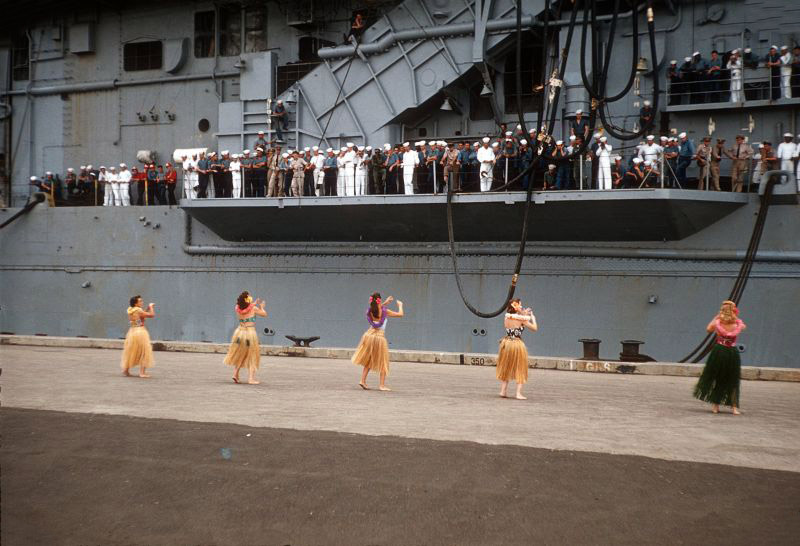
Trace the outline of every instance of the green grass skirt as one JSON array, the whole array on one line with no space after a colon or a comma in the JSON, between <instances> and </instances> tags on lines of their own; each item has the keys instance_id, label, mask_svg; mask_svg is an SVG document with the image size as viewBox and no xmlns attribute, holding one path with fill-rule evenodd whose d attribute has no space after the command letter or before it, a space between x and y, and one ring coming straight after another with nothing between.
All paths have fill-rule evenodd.
<instances>
[{"instance_id":1,"label":"green grass skirt","mask_svg":"<svg viewBox=\"0 0 800 546\"><path fill-rule=\"evenodd\" d=\"M741 362L739 354L736 348L715 344L711 351L702 373L694 389L694 397L706 402L728 406L739 406Z\"/></svg>"}]
</instances>

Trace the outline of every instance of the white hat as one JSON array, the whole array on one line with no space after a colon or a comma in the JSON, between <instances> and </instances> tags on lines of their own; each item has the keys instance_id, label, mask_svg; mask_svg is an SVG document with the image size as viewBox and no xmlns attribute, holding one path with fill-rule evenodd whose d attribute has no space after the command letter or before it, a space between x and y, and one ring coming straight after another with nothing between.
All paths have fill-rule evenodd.
<instances>
[{"instance_id":1,"label":"white hat","mask_svg":"<svg viewBox=\"0 0 800 546\"><path fill-rule=\"evenodd\" d=\"M780 50L783 51L783 50L787 50L789 49L788 46L784 45L782 46L781 46Z\"/></svg>"},{"instance_id":2,"label":"white hat","mask_svg":"<svg viewBox=\"0 0 800 546\"><path fill-rule=\"evenodd\" d=\"M370 151L374 148L371 146L366 146L366 151Z\"/></svg>"},{"instance_id":3,"label":"white hat","mask_svg":"<svg viewBox=\"0 0 800 546\"><path fill-rule=\"evenodd\" d=\"M252 152L248 149L245 149L243 152L243 154L248 154Z\"/></svg>"},{"instance_id":4,"label":"white hat","mask_svg":"<svg viewBox=\"0 0 800 546\"><path fill-rule=\"evenodd\" d=\"M46 174L48 176L52 175L53 173L50 171L46 171L45 175Z\"/></svg>"},{"instance_id":5,"label":"white hat","mask_svg":"<svg viewBox=\"0 0 800 546\"><path fill-rule=\"evenodd\" d=\"M436 145L436 141L428 141L428 143L427 144L432 146L435 145Z\"/></svg>"},{"instance_id":6,"label":"white hat","mask_svg":"<svg viewBox=\"0 0 800 546\"><path fill-rule=\"evenodd\" d=\"M437 144L441 146L446 146L447 144L447 142L442 140L443 141L437 141Z\"/></svg>"},{"instance_id":7,"label":"white hat","mask_svg":"<svg viewBox=\"0 0 800 546\"><path fill-rule=\"evenodd\" d=\"M688 63L689 62L692 60L691 57L686 57L685 56L684 61Z\"/></svg>"},{"instance_id":8,"label":"white hat","mask_svg":"<svg viewBox=\"0 0 800 546\"><path fill-rule=\"evenodd\" d=\"M522 128L522 127L519 123L517 126L516 124L516 129L519 130L523 129Z\"/></svg>"},{"instance_id":9,"label":"white hat","mask_svg":"<svg viewBox=\"0 0 800 546\"><path fill-rule=\"evenodd\" d=\"M92 170L92 167L94 167L90 164L85 167L89 170Z\"/></svg>"},{"instance_id":10,"label":"white hat","mask_svg":"<svg viewBox=\"0 0 800 546\"><path fill-rule=\"evenodd\" d=\"M512 132L510 131L506 131L505 134L505 136L512 136Z\"/></svg>"},{"instance_id":11,"label":"white hat","mask_svg":"<svg viewBox=\"0 0 800 546\"><path fill-rule=\"evenodd\" d=\"M598 139L603 135L599 132L595 132L597 133L594 133L593 138Z\"/></svg>"},{"instance_id":12,"label":"white hat","mask_svg":"<svg viewBox=\"0 0 800 546\"><path fill-rule=\"evenodd\" d=\"M124 163L120 163L120 168L125 168L128 166Z\"/></svg>"},{"instance_id":13,"label":"white hat","mask_svg":"<svg viewBox=\"0 0 800 546\"><path fill-rule=\"evenodd\" d=\"M652 161L650 160L645 160L644 163L646 166L650 166L652 165Z\"/></svg>"},{"instance_id":14,"label":"white hat","mask_svg":"<svg viewBox=\"0 0 800 546\"><path fill-rule=\"evenodd\" d=\"M473 147L476 146L480 146L480 143L476 141L476 142L473 143Z\"/></svg>"},{"instance_id":15,"label":"white hat","mask_svg":"<svg viewBox=\"0 0 800 546\"><path fill-rule=\"evenodd\" d=\"M574 135L570 135L569 137L569 141L572 141L576 140L576 136Z\"/></svg>"},{"instance_id":16,"label":"white hat","mask_svg":"<svg viewBox=\"0 0 800 546\"><path fill-rule=\"evenodd\" d=\"M786 137L792 138L793 136L793 134L788 132L786 134L785 132L783 136Z\"/></svg>"},{"instance_id":17,"label":"white hat","mask_svg":"<svg viewBox=\"0 0 800 546\"><path fill-rule=\"evenodd\" d=\"M389 143L385 143L383 147L386 150L391 150L392 147L391 146Z\"/></svg>"},{"instance_id":18,"label":"white hat","mask_svg":"<svg viewBox=\"0 0 800 546\"><path fill-rule=\"evenodd\" d=\"M695 51L692 55L694 58L694 56L698 56L701 55L699 51Z\"/></svg>"},{"instance_id":19,"label":"white hat","mask_svg":"<svg viewBox=\"0 0 800 546\"><path fill-rule=\"evenodd\" d=\"M36 181L37 179L37 177L35 176L31 176L30 179L32 181Z\"/></svg>"},{"instance_id":20,"label":"white hat","mask_svg":"<svg viewBox=\"0 0 800 546\"><path fill-rule=\"evenodd\" d=\"M513 139L511 138L507 138L506 137L505 142L512 142L513 144Z\"/></svg>"},{"instance_id":21,"label":"white hat","mask_svg":"<svg viewBox=\"0 0 800 546\"><path fill-rule=\"evenodd\" d=\"M358 145L357 150L363 152L365 149L365 147L363 146L359 146Z\"/></svg>"},{"instance_id":22,"label":"white hat","mask_svg":"<svg viewBox=\"0 0 800 546\"><path fill-rule=\"evenodd\" d=\"M670 64L673 65L677 64L677 60L672 60L671 59Z\"/></svg>"},{"instance_id":23,"label":"white hat","mask_svg":"<svg viewBox=\"0 0 800 546\"><path fill-rule=\"evenodd\" d=\"M575 112L576 115L582 114L583 112L583 110L581 109L577 109Z\"/></svg>"},{"instance_id":24,"label":"white hat","mask_svg":"<svg viewBox=\"0 0 800 546\"><path fill-rule=\"evenodd\" d=\"M559 145L563 145L563 140L557 140L556 143L557 147Z\"/></svg>"},{"instance_id":25,"label":"white hat","mask_svg":"<svg viewBox=\"0 0 800 546\"><path fill-rule=\"evenodd\" d=\"M330 147L326 149L326 153L327 152L329 153L334 151L333 148Z\"/></svg>"},{"instance_id":26,"label":"white hat","mask_svg":"<svg viewBox=\"0 0 800 546\"><path fill-rule=\"evenodd\" d=\"M648 140L654 140L654 135L647 135L646 138Z\"/></svg>"},{"instance_id":27,"label":"white hat","mask_svg":"<svg viewBox=\"0 0 800 546\"><path fill-rule=\"evenodd\" d=\"M736 48L731 51L732 54L739 54L740 52L741 51L737 48Z\"/></svg>"},{"instance_id":28,"label":"white hat","mask_svg":"<svg viewBox=\"0 0 800 546\"><path fill-rule=\"evenodd\" d=\"M73 168L69 168L68 167L67 172L74 172L74 169ZM81 167L82 169L84 168L82 167Z\"/></svg>"},{"instance_id":29,"label":"white hat","mask_svg":"<svg viewBox=\"0 0 800 546\"><path fill-rule=\"evenodd\" d=\"M643 103L644 106L650 106L651 104L652 103L648 100L644 100Z\"/></svg>"},{"instance_id":30,"label":"white hat","mask_svg":"<svg viewBox=\"0 0 800 546\"><path fill-rule=\"evenodd\" d=\"M258 133L259 135L263 135L264 133L264 131L259 131Z\"/></svg>"},{"instance_id":31,"label":"white hat","mask_svg":"<svg viewBox=\"0 0 800 546\"><path fill-rule=\"evenodd\" d=\"M116 167L112 166L110 168L111 171L116 171Z\"/></svg>"},{"instance_id":32,"label":"white hat","mask_svg":"<svg viewBox=\"0 0 800 546\"><path fill-rule=\"evenodd\" d=\"M615 155L611 158L615 161L621 161L622 157L619 155Z\"/></svg>"},{"instance_id":33,"label":"white hat","mask_svg":"<svg viewBox=\"0 0 800 546\"><path fill-rule=\"evenodd\" d=\"M684 138L688 135L684 132L682 132L677 136L680 138Z\"/></svg>"},{"instance_id":34,"label":"white hat","mask_svg":"<svg viewBox=\"0 0 800 546\"><path fill-rule=\"evenodd\" d=\"M323 155L326 153L322 150L320 148L317 152L317 155Z\"/></svg>"},{"instance_id":35,"label":"white hat","mask_svg":"<svg viewBox=\"0 0 800 546\"><path fill-rule=\"evenodd\" d=\"M264 147L262 146L256 146L256 151L264 151ZM208 155L214 155L213 152Z\"/></svg>"},{"instance_id":36,"label":"white hat","mask_svg":"<svg viewBox=\"0 0 800 546\"><path fill-rule=\"evenodd\" d=\"M288 158L289 156L289 154L285 152L281 154L283 158Z\"/></svg>"},{"instance_id":37,"label":"white hat","mask_svg":"<svg viewBox=\"0 0 800 546\"><path fill-rule=\"evenodd\" d=\"M220 153L223 155L229 155L229 150L224 150Z\"/></svg>"},{"instance_id":38,"label":"white hat","mask_svg":"<svg viewBox=\"0 0 800 546\"><path fill-rule=\"evenodd\" d=\"M106 169L106 167L101 165L99 168L101 170Z\"/></svg>"},{"instance_id":39,"label":"white hat","mask_svg":"<svg viewBox=\"0 0 800 546\"><path fill-rule=\"evenodd\" d=\"M344 152L347 151L347 147L342 147L341 146L340 151Z\"/></svg>"},{"instance_id":40,"label":"white hat","mask_svg":"<svg viewBox=\"0 0 800 546\"><path fill-rule=\"evenodd\" d=\"M529 135L530 133L534 133L536 132L535 128L531 128L529 131Z\"/></svg>"},{"instance_id":41,"label":"white hat","mask_svg":"<svg viewBox=\"0 0 800 546\"><path fill-rule=\"evenodd\" d=\"M492 142L492 146L493 148L497 148L499 147L499 143L498 142L494 142L493 144Z\"/></svg>"},{"instance_id":42,"label":"white hat","mask_svg":"<svg viewBox=\"0 0 800 546\"><path fill-rule=\"evenodd\" d=\"M668 141L668 137L664 136L661 136L660 139L661 143L662 142Z\"/></svg>"},{"instance_id":43,"label":"white hat","mask_svg":"<svg viewBox=\"0 0 800 546\"><path fill-rule=\"evenodd\" d=\"M80 168L80 170L85 170L87 167L85 165L81 165Z\"/></svg>"},{"instance_id":44,"label":"white hat","mask_svg":"<svg viewBox=\"0 0 800 546\"><path fill-rule=\"evenodd\" d=\"M346 145L347 148L350 148L354 147L354 143L350 142L347 142Z\"/></svg>"},{"instance_id":45,"label":"white hat","mask_svg":"<svg viewBox=\"0 0 800 546\"><path fill-rule=\"evenodd\" d=\"M550 164L549 163L548 168L551 170L556 168L556 165L554 164Z\"/></svg>"},{"instance_id":46,"label":"white hat","mask_svg":"<svg viewBox=\"0 0 800 546\"><path fill-rule=\"evenodd\" d=\"M405 147L410 147L410 143L408 142L404 142L403 145Z\"/></svg>"},{"instance_id":47,"label":"white hat","mask_svg":"<svg viewBox=\"0 0 800 546\"><path fill-rule=\"evenodd\" d=\"M484 137L482 140L483 143L488 143L490 142L490 138L488 137Z\"/></svg>"},{"instance_id":48,"label":"white hat","mask_svg":"<svg viewBox=\"0 0 800 546\"><path fill-rule=\"evenodd\" d=\"M288 149L286 153L290 155L291 155L296 152L290 149Z\"/></svg>"},{"instance_id":49,"label":"white hat","mask_svg":"<svg viewBox=\"0 0 800 546\"><path fill-rule=\"evenodd\" d=\"M607 142L607 137L603 136L599 139L599 141L604 143Z\"/></svg>"},{"instance_id":50,"label":"white hat","mask_svg":"<svg viewBox=\"0 0 800 546\"><path fill-rule=\"evenodd\" d=\"M749 47L744 49L744 52L749 54L750 53L752 52L752 49Z\"/></svg>"},{"instance_id":51,"label":"white hat","mask_svg":"<svg viewBox=\"0 0 800 546\"><path fill-rule=\"evenodd\" d=\"M521 139L520 142L521 145L527 145L527 140L525 139Z\"/></svg>"},{"instance_id":52,"label":"white hat","mask_svg":"<svg viewBox=\"0 0 800 546\"><path fill-rule=\"evenodd\" d=\"M239 155L237 154L232 154L232 158L234 159L238 159L239 157Z\"/></svg>"},{"instance_id":53,"label":"white hat","mask_svg":"<svg viewBox=\"0 0 800 546\"><path fill-rule=\"evenodd\" d=\"M319 149L319 147L315 145L314 147L313 145L311 149L314 151L320 150Z\"/></svg>"},{"instance_id":54,"label":"white hat","mask_svg":"<svg viewBox=\"0 0 800 546\"><path fill-rule=\"evenodd\" d=\"M771 49L777 49L779 48L775 45L771 45L770 48Z\"/></svg>"},{"instance_id":55,"label":"white hat","mask_svg":"<svg viewBox=\"0 0 800 546\"><path fill-rule=\"evenodd\" d=\"M638 157L634 157L632 161L633 161L634 164L638 164L642 162L642 159Z\"/></svg>"}]
</instances>

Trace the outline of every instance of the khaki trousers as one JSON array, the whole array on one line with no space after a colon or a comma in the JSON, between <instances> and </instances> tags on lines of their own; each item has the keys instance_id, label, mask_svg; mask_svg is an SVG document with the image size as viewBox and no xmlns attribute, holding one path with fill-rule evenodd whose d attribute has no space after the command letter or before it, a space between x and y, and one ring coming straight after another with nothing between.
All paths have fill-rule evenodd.
<instances>
[{"instance_id":1,"label":"khaki trousers","mask_svg":"<svg viewBox=\"0 0 800 546\"><path fill-rule=\"evenodd\" d=\"M748 172L748 160L744 159L734 159L731 173L732 189L733 192L741 192L743 188L744 174Z\"/></svg>"}]
</instances>

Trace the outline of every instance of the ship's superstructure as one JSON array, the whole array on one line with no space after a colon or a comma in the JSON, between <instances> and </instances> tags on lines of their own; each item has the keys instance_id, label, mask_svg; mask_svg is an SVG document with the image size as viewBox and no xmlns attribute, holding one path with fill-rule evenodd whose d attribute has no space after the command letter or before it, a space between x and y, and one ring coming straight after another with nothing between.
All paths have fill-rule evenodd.
<instances>
[{"instance_id":1,"label":"ship's superstructure","mask_svg":"<svg viewBox=\"0 0 800 546\"><path fill-rule=\"evenodd\" d=\"M4 201L22 207L33 191L28 178L83 165L135 164L142 150L166 162L180 149L241 150L252 148L259 130L272 139L276 132L270 115L279 99L288 107L287 147L381 145L422 139L471 141L497 133L497 122L517 125L516 78L520 73L524 124L536 128L538 101L560 87L553 138L566 139L576 110L594 107L581 75L581 57L591 73L592 43L601 55L610 42L611 1L594 2L599 25L573 37L563 82L551 78L567 41L571 4L554 2L546 17L544 0L522 0L520 44L523 62L517 67L517 3L511 0L458 0L242 2L145 1L110 9L107 4L32 1L22 11L9 9L0 51ZM38 207L1 231L0 330L8 332L119 337L125 325L113 317L132 293L141 293L170 309L153 328L155 338L224 341L233 325L217 316L243 288L266 296L273 309L267 342L280 342L284 334L321 335L323 345L353 346L362 327L352 323L375 288L402 295L409 309L392 336L395 346L491 353L500 331L496 321L479 319L463 309L448 260L444 196L367 196L360 198L183 202L183 208ZM680 358L696 344L708 317L729 292L750 236L759 203L757 195L681 190L538 193L533 197L531 240L518 288L536 306L543 335L532 353L578 354L577 338L602 338L604 356L615 357L620 339L643 339L647 353L664 360ZM644 101L656 103L653 134L734 139L740 133L752 144L800 132L800 95L774 95L773 73L763 63L771 45L794 47L800 40L800 9L785 0L743 0L708 3L674 0L654 3L656 58L651 58L645 3L619 13L607 78L609 95L623 88L635 63L631 92L607 107L607 120L628 133L642 128ZM800 298L799 208L790 201L772 207L743 302L758 343L751 346L743 336L745 361L796 367L791 339L781 334ZM488 308L502 301L513 266L525 195L512 193L455 197L456 229L466 286L473 300ZM748 50L738 95L729 72L711 88L670 81L671 60ZM609 143L627 159L638 140L622 141L610 134ZM363 13L367 28L355 40L348 37L355 12Z\"/></svg>"}]
</instances>

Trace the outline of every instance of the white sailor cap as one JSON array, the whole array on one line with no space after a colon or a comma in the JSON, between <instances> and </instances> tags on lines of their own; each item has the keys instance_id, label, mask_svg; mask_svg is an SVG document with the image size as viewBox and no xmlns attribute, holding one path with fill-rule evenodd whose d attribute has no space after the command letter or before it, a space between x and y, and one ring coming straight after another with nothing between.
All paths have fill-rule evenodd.
<instances>
[{"instance_id":1,"label":"white sailor cap","mask_svg":"<svg viewBox=\"0 0 800 546\"><path fill-rule=\"evenodd\" d=\"M50 171L46 171L46 176L51 176L54 174Z\"/></svg>"},{"instance_id":2,"label":"white sailor cap","mask_svg":"<svg viewBox=\"0 0 800 546\"><path fill-rule=\"evenodd\" d=\"M775 45L771 45L770 48L771 49L776 49L777 51L778 47Z\"/></svg>"},{"instance_id":3,"label":"white sailor cap","mask_svg":"<svg viewBox=\"0 0 800 546\"><path fill-rule=\"evenodd\" d=\"M688 135L684 132L682 132L677 136L680 138L684 138Z\"/></svg>"},{"instance_id":4,"label":"white sailor cap","mask_svg":"<svg viewBox=\"0 0 800 546\"><path fill-rule=\"evenodd\" d=\"M601 137L600 137L599 141L604 143L607 142L607 137L603 136Z\"/></svg>"},{"instance_id":5,"label":"white sailor cap","mask_svg":"<svg viewBox=\"0 0 800 546\"><path fill-rule=\"evenodd\" d=\"M405 147L410 147L410 143L408 142L404 142L403 145Z\"/></svg>"},{"instance_id":6,"label":"white sailor cap","mask_svg":"<svg viewBox=\"0 0 800 546\"><path fill-rule=\"evenodd\" d=\"M289 156L289 154L285 152L281 154L283 158L288 158Z\"/></svg>"},{"instance_id":7,"label":"white sailor cap","mask_svg":"<svg viewBox=\"0 0 800 546\"><path fill-rule=\"evenodd\" d=\"M663 142L668 140L668 137L664 136L660 136L660 141Z\"/></svg>"},{"instance_id":8,"label":"white sailor cap","mask_svg":"<svg viewBox=\"0 0 800 546\"><path fill-rule=\"evenodd\" d=\"M350 142L347 142L346 145L347 148L350 148L354 147L354 143Z\"/></svg>"},{"instance_id":9,"label":"white sailor cap","mask_svg":"<svg viewBox=\"0 0 800 546\"><path fill-rule=\"evenodd\" d=\"M383 147L386 150L391 150L392 147L391 146L389 143L385 143Z\"/></svg>"},{"instance_id":10,"label":"white sailor cap","mask_svg":"<svg viewBox=\"0 0 800 546\"><path fill-rule=\"evenodd\" d=\"M373 147L371 146L366 146L366 151L372 151Z\"/></svg>"},{"instance_id":11,"label":"white sailor cap","mask_svg":"<svg viewBox=\"0 0 800 546\"><path fill-rule=\"evenodd\" d=\"M493 144L492 142L492 146L493 148L497 148L499 147L499 143L498 142L494 142Z\"/></svg>"},{"instance_id":12,"label":"white sailor cap","mask_svg":"<svg viewBox=\"0 0 800 546\"><path fill-rule=\"evenodd\" d=\"M577 109L575 112L576 115L582 114L583 112L583 110L581 109Z\"/></svg>"},{"instance_id":13,"label":"white sailor cap","mask_svg":"<svg viewBox=\"0 0 800 546\"><path fill-rule=\"evenodd\" d=\"M783 136L786 137L792 138L793 136L793 134L788 132L786 134L785 132Z\"/></svg>"},{"instance_id":14,"label":"white sailor cap","mask_svg":"<svg viewBox=\"0 0 800 546\"><path fill-rule=\"evenodd\" d=\"M442 140L443 141L437 141L437 144L441 146L447 146L447 142Z\"/></svg>"},{"instance_id":15,"label":"white sailor cap","mask_svg":"<svg viewBox=\"0 0 800 546\"><path fill-rule=\"evenodd\" d=\"M101 165L99 168L101 170L107 169L106 168L106 167Z\"/></svg>"},{"instance_id":16,"label":"white sailor cap","mask_svg":"<svg viewBox=\"0 0 800 546\"><path fill-rule=\"evenodd\" d=\"M522 130L522 127L519 123L516 127L517 130Z\"/></svg>"},{"instance_id":17,"label":"white sailor cap","mask_svg":"<svg viewBox=\"0 0 800 546\"><path fill-rule=\"evenodd\" d=\"M315 145L316 146L312 146L312 151L318 151L320 148L319 147Z\"/></svg>"},{"instance_id":18,"label":"white sailor cap","mask_svg":"<svg viewBox=\"0 0 800 546\"><path fill-rule=\"evenodd\" d=\"M317 155L325 155L325 152L322 150L320 149L317 151Z\"/></svg>"},{"instance_id":19,"label":"white sailor cap","mask_svg":"<svg viewBox=\"0 0 800 546\"><path fill-rule=\"evenodd\" d=\"M506 131L505 134L505 136L512 136L512 132L510 131Z\"/></svg>"},{"instance_id":20,"label":"white sailor cap","mask_svg":"<svg viewBox=\"0 0 800 546\"><path fill-rule=\"evenodd\" d=\"M305 147L304 150L306 152L311 151L311 148L309 147Z\"/></svg>"},{"instance_id":21,"label":"white sailor cap","mask_svg":"<svg viewBox=\"0 0 800 546\"><path fill-rule=\"evenodd\" d=\"M563 145L563 140L557 140L556 143L557 146L562 145Z\"/></svg>"},{"instance_id":22,"label":"white sailor cap","mask_svg":"<svg viewBox=\"0 0 800 546\"><path fill-rule=\"evenodd\" d=\"M650 160L645 160L644 163L647 166L652 166L652 161Z\"/></svg>"},{"instance_id":23,"label":"white sailor cap","mask_svg":"<svg viewBox=\"0 0 800 546\"><path fill-rule=\"evenodd\" d=\"M752 49L749 47L744 49L744 52L749 54L750 53L752 52Z\"/></svg>"},{"instance_id":24,"label":"white sailor cap","mask_svg":"<svg viewBox=\"0 0 800 546\"><path fill-rule=\"evenodd\" d=\"M262 146L257 146L256 149L256 151L264 151L264 147ZM212 153L209 155L213 155L213 151Z\"/></svg>"},{"instance_id":25,"label":"white sailor cap","mask_svg":"<svg viewBox=\"0 0 800 546\"><path fill-rule=\"evenodd\" d=\"M358 151L362 151L362 153L365 149L365 147L363 146L358 146L357 149Z\"/></svg>"},{"instance_id":26,"label":"white sailor cap","mask_svg":"<svg viewBox=\"0 0 800 546\"><path fill-rule=\"evenodd\" d=\"M529 134L532 134L536 132L535 128L531 128L529 131Z\"/></svg>"},{"instance_id":27,"label":"white sailor cap","mask_svg":"<svg viewBox=\"0 0 800 546\"><path fill-rule=\"evenodd\" d=\"M432 141L428 141L427 144L431 146L436 145L436 141L430 140Z\"/></svg>"},{"instance_id":28,"label":"white sailor cap","mask_svg":"<svg viewBox=\"0 0 800 546\"><path fill-rule=\"evenodd\" d=\"M80 170L85 170L87 167L85 165L81 165L80 168Z\"/></svg>"},{"instance_id":29,"label":"white sailor cap","mask_svg":"<svg viewBox=\"0 0 800 546\"><path fill-rule=\"evenodd\" d=\"M619 155L615 155L611 158L615 161L621 161L622 159L623 158Z\"/></svg>"},{"instance_id":30,"label":"white sailor cap","mask_svg":"<svg viewBox=\"0 0 800 546\"><path fill-rule=\"evenodd\" d=\"M521 145L527 145L527 140L525 139L521 139L520 142Z\"/></svg>"},{"instance_id":31,"label":"white sailor cap","mask_svg":"<svg viewBox=\"0 0 800 546\"><path fill-rule=\"evenodd\" d=\"M238 159L239 157L239 155L237 154L232 154L231 158L232 157L234 159Z\"/></svg>"},{"instance_id":32,"label":"white sailor cap","mask_svg":"<svg viewBox=\"0 0 800 546\"><path fill-rule=\"evenodd\" d=\"M789 46L784 45L782 46L781 46L780 50L782 51L790 49L787 47Z\"/></svg>"},{"instance_id":33,"label":"white sailor cap","mask_svg":"<svg viewBox=\"0 0 800 546\"><path fill-rule=\"evenodd\" d=\"M634 164L638 164L642 162L642 159L638 157L634 157L632 161L633 161Z\"/></svg>"},{"instance_id":34,"label":"white sailor cap","mask_svg":"<svg viewBox=\"0 0 800 546\"><path fill-rule=\"evenodd\" d=\"M646 138L646 140L654 140L654 135L647 135Z\"/></svg>"},{"instance_id":35,"label":"white sailor cap","mask_svg":"<svg viewBox=\"0 0 800 546\"><path fill-rule=\"evenodd\" d=\"M484 137L482 140L483 144L488 143L490 142L490 138L488 137Z\"/></svg>"},{"instance_id":36,"label":"white sailor cap","mask_svg":"<svg viewBox=\"0 0 800 546\"><path fill-rule=\"evenodd\" d=\"M125 168L128 166L124 163L120 163L120 168Z\"/></svg>"},{"instance_id":37,"label":"white sailor cap","mask_svg":"<svg viewBox=\"0 0 800 546\"><path fill-rule=\"evenodd\" d=\"M229 155L229 150L224 150L220 153L223 155Z\"/></svg>"},{"instance_id":38,"label":"white sailor cap","mask_svg":"<svg viewBox=\"0 0 800 546\"><path fill-rule=\"evenodd\" d=\"M333 148L330 147L326 149L326 153L327 152L329 153L334 151Z\"/></svg>"},{"instance_id":39,"label":"white sailor cap","mask_svg":"<svg viewBox=\"0 0 800 546\"><path fill-rule=\"evenodd\" d=\"M69 168L68 167L67 172L74 172L74 169L73 168ZM81 167L82 169L84 168L82 167Z\"/></svg>"},{"instance_id":40,"label":"white sailor cap","mask_svg":"<svg viewBox=\"0 0 800 546\"><path fill-rule=\"evenodd\" d=\"M693 58L695 56L699 56L702 54L698 51L696 51L692 54Z\"/></svg>"},{"instance_id":41,"label":"white sailor cap","mask_svg":"<svg viewBox=\"0 0 800 546\"><path fill-rule=\"evenodd\" d=\"M693 59L690 57L686 57L685 56L684 61L688 63L689 62Z\"/></svg>"},{"instance_id":42,"label":"white sailor cap","mask_svg":"<svg viewBox=\"0 0 800 546\"><path fill-rule=\"evenodd\" d=\"M30 179L30 181L36 181L37 179L37 177L35 176L31 176Z\"/></svg>"},{"instance_id":43,"label":"white sailor cap","mask_svg":"<svg viewBox=\"0 0 800 546\"><path fill-rule=\"evenodd\" d=\"M671 60L670 63L671 65L675 65L677 64L677 60Z\"/></svg>"},{"instance_id":44,"label":"white sailor cap","mask_svg":"<svg viewBox=\"0 0 800 546\"><path fill-rule=\"evenodd\" d=\"M473 146L480 146L480 143L476 141L476 142L473 143Z\"/></svg>"},{"instance_id":45,"label":"white sailor cap","mask_svg":"<svg viewBox=\"0 0 800 546\"><path fill-rule=\"evenodd\" d=\"M509 142L513 143L513 139L511 138L506 138L505 141L506 142L508 143Z\"/></svg>"},{"instance_id":46,"label":"white sailor cap","mask_svg":"<svg viewBox=\"0 0 800 546\"><path fill-rule=\"evenodd\" d=\"M594 132L593 138L598 139L603 135L597 131L595 134Z\"/></svg>"},{"instance_id":47,"label":"white sailor cap","mask_svg":"<svg viewBox=\"0 0 800 546\"><path fill-rule=\"evenodd\" d=\"M644 106L650 106L651 104L652 103L648 100L644 100L643 102Z\"/></svg>"},{"instance_id":48,"label":"white sailor cap","mask_svg":"<svg viewBox=\"0 0 800 546\"><path fill-rule=\"evenodd\" d=\"M92 170L93 166L90 164L86 166L87 171L88 170Z\"/></svg>"},{"instance_id":49,"label":"white sailor cap","mask_svg":"<svg viewBox=\"0 0 800 546\"><path fill-rule=\"evenodd\" d=\"M570 135L569 137L569 141L571 142L575 140L576 140L576 136L574 135Z\"/></svg>"},{"instance_id":50,"label":"white sailor cap","mask_svg":"<svg viewBox=\"0 0 800 546\"><path fill-rule=\"evenodd\" d=\"M737 48L736 48L731 51L731 54L739 54L740 52L741 51Z\"/></svg>"},{"instance_id":51,"label":"white sailor cap","mask_svg":"<svg viewBox=\"0 0 800 546\"><path fill-rule=\"evenodd\" d=\"M243 152L243 154L249 154L252 152L248 149L245 149Z\"/></svg>"},{"instance_id":52,"label":"white sailor cap","mask_svg":"<svg viewBox=\"0 0 800 546\"><path fill-rule=\"evenodd\" d=\"M112 166L111 166L109 170L114 171L116 171L116 167Z\"/></svg>"},{"instance_id":53,"label":"white sailor cap","mask_svg":"<svg viewBox=\"0 0 800 546\"><path fill-rule=\"evenodd\" d=\"M556 165L554 164L549 164L548 167L548 169L552 170L556 168Z\"/></svg>"},{"instance_id":54,"label":"white sailor cap","mask_svg":"<svg viewBox=\"0 0 800 546\"><path fill-rule=\"evenodd\" d=\"M265 134L264 131L258 131L259 136L260 135L264 135Z\"/></svg>"}]
</instances>

